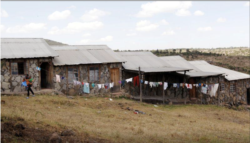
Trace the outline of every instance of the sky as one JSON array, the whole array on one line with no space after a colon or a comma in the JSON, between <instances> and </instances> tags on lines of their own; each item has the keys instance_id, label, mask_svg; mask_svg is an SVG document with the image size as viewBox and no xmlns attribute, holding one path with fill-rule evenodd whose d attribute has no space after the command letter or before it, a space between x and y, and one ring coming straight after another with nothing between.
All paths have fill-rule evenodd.
<instances>
[{"instance_id":1,"label":"sky","mask_svg":"<svg viewBox=\"0 0 250 143\"><path fill-rule=\"evenodd\" d=\"M30 2L28 1L18 2L5 1L1 3L1 38L42 38L49 39L68 44L75 45L108 45L111 49L128 50L153 49L191 48L207 48L230 47L241 47L239 46L249 47L249 24L250 19L249 2L245 1L235 2L237 1L222 1L218 2L214 1L172 1L136 1L138 2L126 1L101 2L96 1L92 2L84 1L58 1L48 2L50 1Z\"/></svg>"}]
</instances>

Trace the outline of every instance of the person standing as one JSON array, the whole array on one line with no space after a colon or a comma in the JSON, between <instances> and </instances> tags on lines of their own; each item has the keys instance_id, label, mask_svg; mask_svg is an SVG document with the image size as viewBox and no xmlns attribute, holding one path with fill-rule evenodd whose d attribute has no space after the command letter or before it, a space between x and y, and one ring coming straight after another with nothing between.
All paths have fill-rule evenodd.
<instances>
[{"instance_id":1,"label":"person standing","mask_svg":"<svg viewBox=\"0 0 250 143\"><path fill-rule=\"evenodd\" d=\"M30 92L34 95L31 95L34 97L35 96L34 93L31 88L32 86L32 81L31 77L27 74L26 76L27 90L27 97L26 97L28 100L29 96L29 91L32 91Z\"/></svg>"}]
</instances>

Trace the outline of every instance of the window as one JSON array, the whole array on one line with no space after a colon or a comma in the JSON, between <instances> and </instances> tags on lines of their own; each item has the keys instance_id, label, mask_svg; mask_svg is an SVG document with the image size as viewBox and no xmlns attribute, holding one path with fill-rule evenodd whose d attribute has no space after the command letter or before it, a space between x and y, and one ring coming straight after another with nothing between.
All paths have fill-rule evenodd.
<instances>
[{"instance_id":1,"label":"window","mask_svg":"<svg viewBox=\"0 0 250 143\"><path fill-rule=\"evenodd\" d=\"M224 83L220 83L220 91L225 91L225 84Z\"/></svg>"},{"instance_id":2,"label":"window","mask_svg":"<svg viewBox=\"0 0 250 143\"><path fill-rule=\"evenodd\" d=\"M89 70L89 82L94 82L99 80L99 68L97 67L90 67Z\"/></svg>"},{"instance_id":3,"label":"window","mask_svg":"<svg viewBox=\"0 0 250 143\"><path fill-rule=\"evenodd\" d=\"M14 75L21 75L27 73L28 73L27 70L27 63L25 67L25 62L12 62L11 65L11 74Z\"/></svg>"},{"instance_id":4,"label":"window","mask_svg":"<svg viewBox=\"0 0 250 143\"><path fill-rule=\"evenodd\" d=\"M230 84L230 92L235 92L236 86L235 88L235 83L233 82L231 83Z\"/></svg>"},{"instance_id":5,"label":"window","mask_svg":"<svg viewBox=\"0 0 250 143\"><path fill-rule=\"evenodd\" d=\"M78 81L78 68L76 67L68 67L68 82L70 83L74 82L72 81L74 80Z\"/></svg>"}]
</instances>

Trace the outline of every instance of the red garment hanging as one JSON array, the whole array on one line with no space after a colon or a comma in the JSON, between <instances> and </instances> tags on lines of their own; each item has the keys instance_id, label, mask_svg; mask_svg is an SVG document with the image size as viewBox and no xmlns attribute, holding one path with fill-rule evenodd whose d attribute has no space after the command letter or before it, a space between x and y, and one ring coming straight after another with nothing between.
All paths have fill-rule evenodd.
<instances>
[{"instance_id":1,"label":"red garment hanging","mask_svg":"<svg viewBox=\"0 0 250 143\"><path fill-rule=\"evenodd\" d=\"M133 78L134 86L136 86L136 83L138 87L139 85L139 76L137 76Z\"/></svg>"}]
</instances>

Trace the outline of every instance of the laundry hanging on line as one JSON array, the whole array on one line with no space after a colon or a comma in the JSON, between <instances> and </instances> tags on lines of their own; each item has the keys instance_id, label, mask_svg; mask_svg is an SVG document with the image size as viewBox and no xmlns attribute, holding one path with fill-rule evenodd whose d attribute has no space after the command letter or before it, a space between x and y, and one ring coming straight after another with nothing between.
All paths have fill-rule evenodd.
<instances>
[{"instance_id":1,"label":"laundry hanging on line","mask_svg":"<svg viewBox=\"0 0 250 143\"><path fill-rule=\"evenodd\" d=\"M128 82L132 82L132 78L128 78L130 79L126 79L127 84Z\"/></svg>"},{"instance_id":2,"label":"laundry hanging on line","mask_svg":"<svg viewBox=\"0 0 250 143\"><path fill-rule=\"evenodd\" d=\"M166 82L164 82L164 90L166 90L168 86L168 83Z\"/></svg>"},{"instance_id":3,"label":"laundry hanging on line","mask_svg":"<svg viewBox=\"0 0 250 143\"><path fill-rule=\"evenodd\" d=\"M101 87L101 84L96 84L98 85L98 89L101 89L102 85Z\"/></svg>"},{"instance_id":4,"label":"laundry hanging on line","mask_svg":"<svg viewBox=\"0 0 250 143\"><path fill-rule=\"evenodd\" d=\"M202 93L207 94L207 87L202 87L201 90Z\"/></svg>"},{"instance_id":5,"label":"laundry hanging on line","mask_svg":"<svg viewBox=\"0 0 250 143\"><path fill-rule=\"evenodd\" d=\"M60 75L56 75L56 82L60 82Z\"/></svg>"},{"instance_id":6,"label":"laundry hanging on line","mask_svg":"<svg viewBox=\"0 0 250 143\"><path fill-rule=\"evenodd\" d=\"M76 85L81 85L83 84L79 81L75 80L73 80L73 84Z\"/></svg>"},{"instance_id":7,"label":"laundry hanging on line","mask_svg":"<svg viewBox=\"0 0 250 143\"><path fill-rule=\"evenodd\" d=\"M83 87L83 92L86 93L90 93L89 84L90 83L85 83Z\"/></svg>"},{"instance_id":8,"label":"laundry hanging on line","mask_svg":"<svg viewBox=\"0 0 250 143\"><path fill-rule=\"evenodd\" d=\"M139 76L135 76L134 78L133 76L133 83L135 87L136 85L139 86Z\"/></svg>"},{"instance_id":9,"label":"laundry hanging on line","mask_svg":"<svg viewBox=\"0 0 250 143\"><path fill-rule=\"evenodd\" d=\"M213 84L209 86L211 86L210 92L210 95L211 97L215 96L219 86L218 82L217 84Z\"/></svg>"},{"instance_id":10,"label":"laundry hanging on line","mask_svg":"<svg viewBox=\"0 0 250 143\"><path fill-rule=\"evenodd\" d=\"M114 84L114 82L110 83L110 88L113 88Z\"/></svg>"},{"instance_id":11,"label":"laundry hanging on line","mask_svg":"<svg viewBox=\"0 0 250 143\"><path fill-rule=\"evenodd\" d=\"M192 89L192 84L186 84L187 89Z\"/></svg>"}]
</instances>

